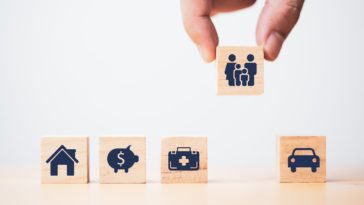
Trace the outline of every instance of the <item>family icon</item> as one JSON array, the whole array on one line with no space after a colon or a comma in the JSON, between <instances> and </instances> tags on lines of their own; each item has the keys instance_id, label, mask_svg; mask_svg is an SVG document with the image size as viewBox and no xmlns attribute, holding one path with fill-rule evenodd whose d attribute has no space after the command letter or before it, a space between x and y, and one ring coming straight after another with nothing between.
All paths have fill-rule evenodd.
<instances>
[{"instance_id":1,"label":"family icon","mask_svg":"<svg viewBox=\"0 0 364 205\"><path fill-rule=\"evenodd\" d=\"M226 80L228 81L228 85L231 86L254 86L255 82L254 84L255 75L257 75L257 65L254 61L254 55L249 53L246 57L247 61L242 69L242 65L236 62L236 57L234 54L230 54L228 57L229 62L226 65L225 70Z\"/></svg>"}]
</instances>

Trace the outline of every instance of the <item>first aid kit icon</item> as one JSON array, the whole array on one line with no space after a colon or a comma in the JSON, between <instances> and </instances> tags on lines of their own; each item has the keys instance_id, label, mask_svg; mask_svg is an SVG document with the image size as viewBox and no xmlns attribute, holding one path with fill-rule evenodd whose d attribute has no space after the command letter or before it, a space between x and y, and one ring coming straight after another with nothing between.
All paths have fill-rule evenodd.
<instances>
[{"instance_id":1,"label":"first aid kit icon","mask_svg":"<svg viewBox=\"0 0 364 205\"><path fill-rule=\"evenodd\" d=\"M191 171L198 170L199 168L199 152L197 151L193 151L192 152L191 147L177 147L177 151L170 151L168 154L168 167L170 171L178 170Z\"/></svg>"}]
</instances>

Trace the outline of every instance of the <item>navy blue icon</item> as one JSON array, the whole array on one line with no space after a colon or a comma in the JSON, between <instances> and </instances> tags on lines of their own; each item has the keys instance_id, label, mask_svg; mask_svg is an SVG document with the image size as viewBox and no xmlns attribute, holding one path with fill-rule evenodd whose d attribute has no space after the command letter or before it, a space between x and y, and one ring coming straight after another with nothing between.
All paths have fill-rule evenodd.
<instances>
[{"instance_id":1,"label":"navy blue icon","mask_svg":"<svg viewBox=\"0 0 364 205\"><path fill-rule=\"evenodd\" d=\"M257 74L257 65L254 61L254 55L252 54L247 55L246 60L247 58L247 61L242 69L241 64L236 63L236 57L234 54L230 54L228 57L229 62L226 65L225 70L226 80L228 81L228 85L231 86L254 86L255 84L255 77Z\"/></svg>"},{"instance_id":2,"label":"navy blue icon","mask_svg":"<svg viewBox=\"0 0 364 205\"><path fill-rule=\"evenodd\" d=\"M67 176L74 176L74 163L78 163L79 162L75 157L76 149L68 149L63 145L62 145L47 159L46 163L50 163L50 175L53 176L58 176L58 165L66 165L67 167Z\"/></svg>"},{"instance_id":3,"label":"navy blue icon","mask_svg":"<svg viewBox=\"0 0 364 205\"><path fill-rule=\"evenodd\" d=\"M319 156L317 156L313 148L295 148L292 153L288 158L288 166L291 170L291 172L296 172L296 168L299 167L310 167L312 172L316 172L318 167L320 167L320 160Z\"/></svg>"},{"instance_id":4,"label":"navy blue icon","mask_svg":"<svg viewBox=\"0 0 364 205\"><path fill-rule=\"evenodd\" d=\"M122 169L126 172L124 173L128 173L129 170L134 164L135 163L139 161L139 157L133 153L134 152L130 149L131 145L130 145L126 148L117 148L110 151L107 157L107 159L109 166L113 168L115 173L117 173L119 169Z\"/></svg>"},{"instance_id":5,"label":"navy blue icon","mask_svg":"<svg viewBox=\"0 0 364 205\"><path fill-rule=\"evenodd\" d=\"M193 151L192 152L191 147L177 147L177 151L170 151L168 154L168 166L169 170L173 171L176 170L181 170L190 171L199 170L199 152L197 151Z\"/></svg>"},{"instance_id":6,"label":"navy blue icon","mask_svg":"<svg viewBox=\"0 0 364 205\"><path fill-rule=\"evenodd\" d=\"M227 64L225 68L226 81L227 79L228 81L228 85L231 86L235 86L235 81L234 74L236 62L235 63L236 57L234 54L230 54L228 57L229 62Z\"/></svg>"}]
</instances>

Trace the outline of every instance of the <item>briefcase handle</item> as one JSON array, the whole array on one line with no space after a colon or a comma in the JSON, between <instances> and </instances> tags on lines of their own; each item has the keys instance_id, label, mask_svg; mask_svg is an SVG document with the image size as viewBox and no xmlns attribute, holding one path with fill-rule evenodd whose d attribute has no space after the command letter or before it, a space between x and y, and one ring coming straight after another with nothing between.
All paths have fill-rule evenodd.
<instances>
[{"instance_id":1,"label":"briefcase handle","mask_svg":"<svg viewBox=\"0 0 364 205\"><path fill-rule=\"evenodd\" d=\"M177 147L177 152L182 151L186 151L191 152L191 147Z\"/></svg>"}]
</instances>

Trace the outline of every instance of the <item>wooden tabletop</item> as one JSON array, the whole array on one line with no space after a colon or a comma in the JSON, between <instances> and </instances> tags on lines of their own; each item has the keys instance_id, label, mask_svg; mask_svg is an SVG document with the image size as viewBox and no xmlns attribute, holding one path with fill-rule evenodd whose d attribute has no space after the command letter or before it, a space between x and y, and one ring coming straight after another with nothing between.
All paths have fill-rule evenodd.
<instances>
[{"instance_id":1,"label":"wooden tabletop","mask_svg":"<svg viewBox=\"0 0 364 205\"><path fill-rule=\"evenodd\" d=\"M40 184L40 173L38 168L0 168L0 204L61 204L124 204L128 205L137 204L164 204L169 205L214 204L223 205L246 204L321 204L343 204L347 205L354 204L364 204L364 168L358 169L337 169L333 172L328 172L328 178L326 183L279 183L276 178L274 168L246 169L241 168L209 169L209 183L205 184L159 184L158 168L154 168L148 175L148 184L98 184L97 173L91 173L91 182L87 184L47 184Z\"/></svg>"}]
</instances>

